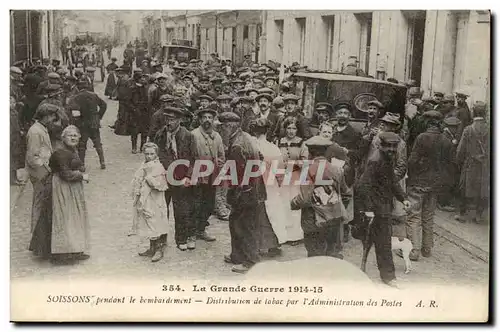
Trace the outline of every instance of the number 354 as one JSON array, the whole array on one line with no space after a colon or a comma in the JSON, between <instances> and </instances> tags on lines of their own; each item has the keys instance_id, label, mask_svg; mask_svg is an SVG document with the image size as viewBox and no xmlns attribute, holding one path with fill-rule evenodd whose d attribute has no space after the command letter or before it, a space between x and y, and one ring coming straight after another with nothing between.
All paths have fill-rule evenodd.
<instances>
[{"instance_id":1,"label":"number 354","mask_svg":"<svg viewBox=\"0 0 500 332\"><path fill-rule=\"evenodd\" d=\"M178 291L182 291L182 287L181 289L180 285L163 285L162 287L162 291L168 291L173 292Z\"/></svg>"}]
</instances>

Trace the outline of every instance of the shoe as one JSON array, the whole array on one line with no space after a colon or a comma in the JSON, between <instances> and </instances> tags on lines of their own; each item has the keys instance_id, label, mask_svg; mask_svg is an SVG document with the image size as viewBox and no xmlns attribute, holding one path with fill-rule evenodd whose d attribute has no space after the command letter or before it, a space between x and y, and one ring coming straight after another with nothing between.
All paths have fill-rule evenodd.
<instances>
[{"instance_id":1,"label":"shoe","mask_svg":"<svg viewBox=\"0 0 500 332\"><path fill-rule=\"evenodd\" d=\"M150 244L149 248L145 251L138 253L139 256L144 257L150 257L154 256L155 253L153 247L153 242L154 241L150 240Z\"/></svg>"},{"instance_id":2,"label":"shoe","mask_svg":"<svg viewBox=\"0 0 500 332\"><path fill-rule=\"evenodd\" d=\"M230 264L235 264L235 263L230 256L231 255L225 255L224 258L224 262Z\"/></svg>"},{"instance_id":3,"label":"shoe","mask_svg":"<svg viewBox=\"0 0 500 332\"><path fill-rule=\"evenodd\" d=\"M383 280L384 283L389 286L397 289L400 289L399 285L396 280L397 279L393 279L389 281L387 281Z\"/></svg>"},{"instance_id":4,"label":"shoe","mask_svg":"<svg viewBox=\"0 0 500 332\"><path fill-rule=\"evenodd\" d=\"M422 256L425 257L431 257L432 255L431 249L428 249L422 248L421 251ZM410 258L411 260L411 255Z\"/></svg>"},{"instance_id":5,"label":"shoe","mask_svg":"<svg viewBox=\"0 0 500 332\"><path fill-rule=\"evenodd\" d=\"M132 154L137 154L137 150L136 149L132 149Z\"/></svg>"},{"instance_id":6,"label":"shoe","mask_svg":"<svg viewBox=\"0 0 500 332\"><path fill-rule=\"evenodd\" d=\"M409 258L412 261L418 261L419 259L420 254L420 250L414 249L412 249L410 253Z\"/></svg>"},{"instance_id":7,"label":"shoe","mask_svg":"<svg viewBox=\"0 0 500 332\"><path fill-rule=\"evenodd\" d=\"M82 253L78 255L75 258L78 260L86 260L90 258L90 255Z\"/></svg>"},{"instance_id":8,"label":"shoe","mask_svg":"<svg viewBox=\"0 0 500 332\"><path fill-rule=\"evenodd\" d=\"M244 274L244 273L248 272L249 268L241 264L233 266L231 270L232 272Z\"/></svg>"},{"instance_id":9,"label":"shoe","mask_svg":"<svg viewBox=\"0 0 500 332\"><path fill-rule=\"evenodd\" d=\"M187 244L187 249L192 250L196 249L196 238L194 237L190 237L189 239L188 237Z\"/></svg>"},{"instance_id":10,"label":"shoe","mask_svg":"<svg viewBox=\"0 0 500 332\"><path fill-rule=\"evenodd\" d=\"M164 256L164 248L161 244L154 254L151 260L153 262L157 262L161 260Z\"/></svg>"},{"instance_id":11,"label":"shoe","mask_svg":"<svg viewBox=\"0 0 500 332\"><path fill-rule=\"evenodd\" d=\"M216 241L216 238L212 237L205 231L201 233L200 232L197 236L197 239L203 240L207 242L211 242Z\"/></svg>"},{"instance_id":12,"label":"shoe","mask_svg":"<svg viewBox=\"0 0 500 332\"><path fill-rule=\"evenodd\" d=\"M457 221L459 221L461 223L466 223L466 219L465 216L461 215L455 215L454 219Z\"/></svg>"},{"instance_id":13,"label":"shoe","mask_svg":"<svg viewBox=\"0 0 500 332\"><path fill-rule=\"evenodd\" d=\"M177 247L179 249L182 251L186 251L188 249L187 244L178 244Z\"/></svg>"},{"instance_id":14,"label":"shoe","mask_svg":"<svg viewBox=\"0 0 500 332\"><path fill-rule=\"evenodd\" d=\"M100 170L105 170L106 169L106 165L105 164L101 164L100 168L102 169Z\"/></svg>"}]
</instances>

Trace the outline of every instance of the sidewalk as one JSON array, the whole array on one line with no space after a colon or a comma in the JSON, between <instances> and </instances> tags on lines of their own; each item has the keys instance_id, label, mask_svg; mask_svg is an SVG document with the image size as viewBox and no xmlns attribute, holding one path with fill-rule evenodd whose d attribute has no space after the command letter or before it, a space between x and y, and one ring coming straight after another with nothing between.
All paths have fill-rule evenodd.
<instances>
[{"instance_id":1,"label":"sidewalk","mask_svg":"<svg viewBox=\"0 0 500 332\"><path fill-rule=\"evenodd\" d=\"M489 222L484 224L476 224L471 222L463 223L453 220L456 213L450 212L445 212L438 209L437 208L435 216L435 226L434 233L447 239L473 255L486 262L489 262L490 244L490 231Z\"/></svg>"}]
</instances>

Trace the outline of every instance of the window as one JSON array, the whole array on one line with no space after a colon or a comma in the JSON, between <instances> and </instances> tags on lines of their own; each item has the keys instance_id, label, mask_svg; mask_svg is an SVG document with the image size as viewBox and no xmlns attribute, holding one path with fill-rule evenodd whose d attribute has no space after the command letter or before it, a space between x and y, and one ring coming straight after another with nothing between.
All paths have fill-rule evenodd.
<instances>
[{"instance_id":1,"label":"window","mask_svg":"<svg viewBox=\"0 0 500 332\"><path fill-rule=\"evenodd\" d=\"M359 66L367 75L369 72L369 65L371 42L372 18L373 14L371 13L364 13L356 14L360 28L360 36L359 62Z\"/></svg>"},{"instance_id":2,"label":"window","mask_svg":"<svg viewBox=\"0 0 500 332\"><path fill-rule=\"evenodd\" d=\"M249 27L248 25L244 25L243 32L243 39L247 39L249 35Z\"/></svg>"},{"instance_id":3,"label":"window","mask_svg":"<svg viewBox=\"0 0 500 332\"><path fill-rule=\"evenodd\" d=\"M331 70L333 69L334 46L334 37L335 29L334 31L335 23L335 17L336 16L333 15L329 16L325 16L324 15L323 20L325 24L326 33L325 34L327 38L326 60L325 67L326 69Z\"/></svg>"},{"instance_id":4,"label":"window","mask_svg":"<svg viewBox=\"0 0 500 332\"><path fill-rule=\"evenodd\" d=\"M306 50L305 50L306 30L306 19L304 18L297 18L296 21L298 25L300 39L299 50L299 61L302 65L305 61L305 56Z\"/></svg>"},{"instance_id":5,"label":"window","mask_svg":"<svg viewBox=\"0 0 500 332\"><path fill-rule=\"evenodd\" d=\"M283 56L284 38L284 20L275 20L275 24L277 37L277 48L276 61L281 63L282 61Z\"/></svg>"}]
</instances>

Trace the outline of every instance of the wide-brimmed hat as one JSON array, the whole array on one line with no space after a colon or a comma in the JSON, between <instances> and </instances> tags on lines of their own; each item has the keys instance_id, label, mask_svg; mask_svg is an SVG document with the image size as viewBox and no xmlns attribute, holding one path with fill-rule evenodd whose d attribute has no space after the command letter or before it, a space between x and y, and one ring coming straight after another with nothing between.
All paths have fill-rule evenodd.
<instances>
[{"instance_id":1,"label":"wide-brimmed hat","mask_svg":"<svg viewBox=\"0 0 500 332\"><path fill-rule=\"evenodd\" d=\"M273 100L273 98L270 94L262 93L260 94L255 97L255 101L257 101L257 103L260 99L264 98L268 100L270 102L274 101Z\"/></svg>"},{"instance_id":2,"label":"wide-brimmed hat","mask_svg":"<svg viewBox=\"0 0 500 332\"><path fill-rule=\"evenodd\" d=\"M300 98L298 96L291 94L287 94L283 96L283 100L284 102L291 101L295 101L296 103L298 102Z\"/></svg>"}]
</instances>

